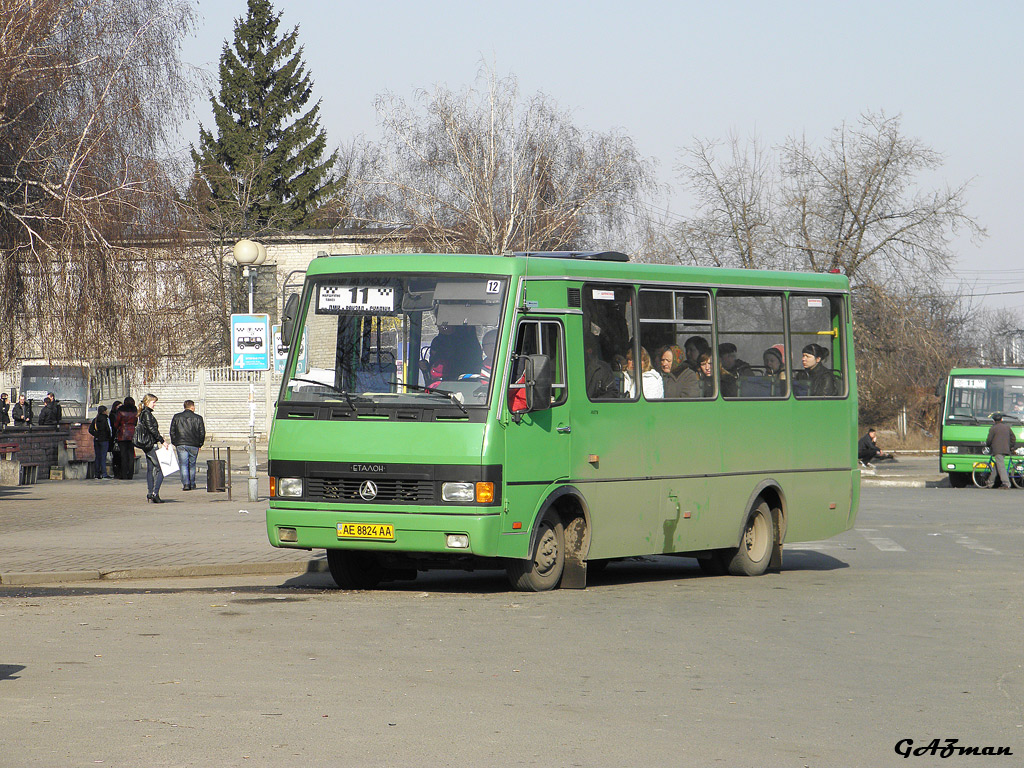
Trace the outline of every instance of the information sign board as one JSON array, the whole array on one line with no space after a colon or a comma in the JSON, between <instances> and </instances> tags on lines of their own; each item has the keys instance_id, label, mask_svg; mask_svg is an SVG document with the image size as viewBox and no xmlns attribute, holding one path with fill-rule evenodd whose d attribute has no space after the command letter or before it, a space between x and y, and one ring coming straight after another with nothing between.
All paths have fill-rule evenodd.
<instances>
[{"instance_id":1,"label":"information sign board","mask_svg":"<svg viewBox=\"0 0 1024 768\"><path fill-rule=\"evenodd\" d=\"M270 320L267 314L232 314L231 319L231 357L233 370L268 370L271 366L271 357L273 352L271 345Z\"/></svg>"}]
</instances>

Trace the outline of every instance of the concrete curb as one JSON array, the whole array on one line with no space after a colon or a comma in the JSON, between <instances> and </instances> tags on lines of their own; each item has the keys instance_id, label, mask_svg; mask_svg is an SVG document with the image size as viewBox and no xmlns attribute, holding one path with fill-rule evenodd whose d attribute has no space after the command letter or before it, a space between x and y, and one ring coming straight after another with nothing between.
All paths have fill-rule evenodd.
<instances>
[{"instance_id":1,"label":"concrete curb","mask_svg":"<svg viewBox=\"0 0 1024 768\"><path fill-rule=\"evenodd\" d=\"M173 566L154 566L105 571L21 572L0 573L0 586L26 586L94 581L113 581L143 579L217 576L295 574L326 572L327 566L326 561L318 559L308 561L212 564Z\"/></svg>"},{"instance_id":2,"label":"concrete curb","mask_svg":"<svg viewBox=\"0 0 1024 768\"><path fill-rule=\"evenodd\" d=\"M909 477L905 478L887 477L880 477L862 474L861 479L861 483L862 487L894 487L915 488L938 487L949 486L944 477L936 477L932 478L924 477Z\"/></svg>"}]
</instances>

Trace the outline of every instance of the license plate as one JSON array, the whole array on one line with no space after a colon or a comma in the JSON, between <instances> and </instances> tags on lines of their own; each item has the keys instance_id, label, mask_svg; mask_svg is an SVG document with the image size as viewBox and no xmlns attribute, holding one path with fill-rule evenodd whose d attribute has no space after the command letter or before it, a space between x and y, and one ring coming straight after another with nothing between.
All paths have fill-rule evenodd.
<instances>
[{"instance_id":1,"label":"license plate","mask_svg":"<svg viewBox=\"0 0 1024 768\"><path fill-rule=\"evenodd\" d=\"M394 526L390 524L348 523L337 523L337 536L340 540L342 538L359 539L371 539L394 540L395 536L394 531Z\"/></svg>"}]
</instances>

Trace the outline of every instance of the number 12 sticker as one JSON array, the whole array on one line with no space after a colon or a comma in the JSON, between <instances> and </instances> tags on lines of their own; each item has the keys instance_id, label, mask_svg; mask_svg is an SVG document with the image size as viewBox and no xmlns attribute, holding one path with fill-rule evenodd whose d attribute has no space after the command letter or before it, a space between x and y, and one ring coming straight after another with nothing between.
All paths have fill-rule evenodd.
<instances>
[{"instance_id":1,"label":"number 12 sticker","mask_svg":"<svg viewBox=\"0 0 1024 768\"><path fill-rule=\"evenodd\" d=\"M488 280L486 286L486 294L496 294L500 292L501 282L498 280Z\"/></svg>"}]
</instances>

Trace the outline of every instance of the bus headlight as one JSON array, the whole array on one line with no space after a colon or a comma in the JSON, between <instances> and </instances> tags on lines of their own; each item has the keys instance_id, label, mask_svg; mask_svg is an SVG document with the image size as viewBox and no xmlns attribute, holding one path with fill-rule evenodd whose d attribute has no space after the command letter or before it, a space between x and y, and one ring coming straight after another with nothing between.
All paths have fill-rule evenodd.
<instances>
[{"instance_id":1,"label":"bus headlight","mask_svg":"<svg viewBox=\"0 0 1024 768\"><path fill-rule=\"evenodd\" d=\"M277 478L276 487L276 495L279 497L285 497L295 498L303 496L303 480L300 478Z\"/></svg>"},{"instance_id":2,"label":"bus headlight","mask_svg":"<svg viewBox=\"0 0 1024 768\"><path fill-rule=\"evenodd\" d=\"M1016 448L1014 452L1017 455L1024 455L1024 446L1023 446Z\"/></svg>"},{"instance_id":3,"label":"bus headlight","mask_svg":"<svg viewBox=\"0 0 1024 768\"><path fill-rule=\"evenodd\" d=\"M475 499L475 484L466 482L446 482L442 484L442 500L448 502L473 502Z\"/></svg>"},{"instance_id":4,"label":"bus headlight","mask_svg":"<svg viewBox=\"0 0 1024 768\"><path fill-rule=\"evenodd\" d=\"M951 445L949 446L944 446L942 451L948 454L958 454L959 450L958 446Z\"/></svg>"}]
</instances>

